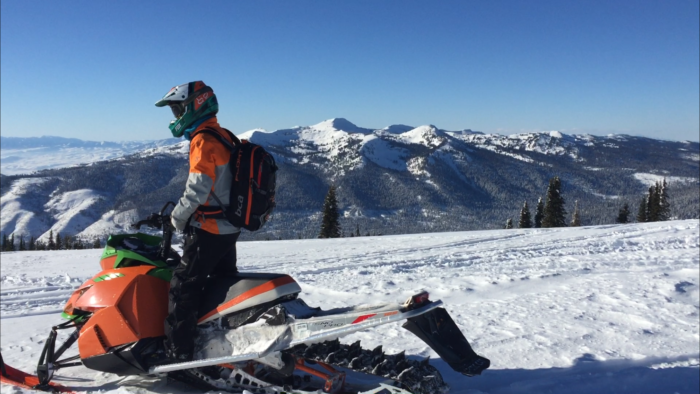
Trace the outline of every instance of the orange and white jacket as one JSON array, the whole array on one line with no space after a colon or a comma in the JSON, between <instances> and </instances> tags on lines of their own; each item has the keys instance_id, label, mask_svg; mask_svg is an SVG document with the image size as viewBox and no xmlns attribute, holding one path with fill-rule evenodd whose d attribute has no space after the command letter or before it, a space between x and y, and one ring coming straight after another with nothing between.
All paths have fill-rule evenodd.
<instances>
[{"instance_id":1,"label":"orange and white jacket","mask_svg":"<svg viewBox=\"0 0 700 394\"><path fill-rule=\"evenodd\" d=\"M215 219L207 216L197 209L201 206L219 206L218 202L210 195L212 190L225 206L229 206L229 196L231 187L232 177L229 167L230 150L214 137L206 133L199 132L206 127L216 131L233 144L229 136L219 125L215 116L198 126L192 134L190 145L189 160L190 167L184 195L179 200L171 215L173 223L178 228L183 229L188 219L190 226L201 229L213 234L229 234L240 232L240 228L233 226L226 218ZM211 215L217 212L206 212Z\"/></svg>"}]
</instances>

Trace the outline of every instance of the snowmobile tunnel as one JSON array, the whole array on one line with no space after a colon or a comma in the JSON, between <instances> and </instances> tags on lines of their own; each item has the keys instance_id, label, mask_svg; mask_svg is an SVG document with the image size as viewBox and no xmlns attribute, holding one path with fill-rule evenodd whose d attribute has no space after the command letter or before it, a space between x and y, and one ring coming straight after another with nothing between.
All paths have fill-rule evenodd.
<instances>
[{"instance_id":1,"label":"snowmobile tunnel","mask_svg":"<svg viewBox=\"0 0 700 394\"><path fill-rule=\"evenodd\" d=\"M205 286L205 290L201 304L199 316L199 324L204 323L215 319L253 306L262 304L286 297L292 298L297 294L301 292L301 288L293 278L285 274L261 273L239 273L234 276L221 276L210 278Z\"/></svg>"}]
</instances>

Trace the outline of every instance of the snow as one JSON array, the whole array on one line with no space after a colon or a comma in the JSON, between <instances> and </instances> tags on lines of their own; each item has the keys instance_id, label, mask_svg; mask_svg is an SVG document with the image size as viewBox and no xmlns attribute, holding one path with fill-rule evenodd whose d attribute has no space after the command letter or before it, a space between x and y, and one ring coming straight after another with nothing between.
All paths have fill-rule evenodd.
<instances>
[{"instance_id":1,"label":"snow","mask_svg":"<svg viewBox=\"0 0 700 394\"><path fill-rule=\"evenodd\" d=\"M400 171L407 171L410 154L406 149L393 146L391 143L374 135L368 135L362 141L360 151L365 158L384 168Z\"/></svg>"},{"instance_id":2,"label":"snow","mask_svg":"<svg viewBox=\"0 0 700 394\"><path fill-rule=\"evenodd\" d=\"M512 157L516 159L528 162L533 162L533 160L527 156L514 154L509 150L521 150L527 152L534 152L549 155L568 155L574 159L578 159L578 148L576 148L576 138L581 136L571 136L565 135L557 131L542 132L515 134L504 136L497 134L454 134L454 137L462 140L479 148L490 150L494 152Z\"/></svg>"},{"instance_id":3,"label":"snow","mask_svg":"<svg viewBox=\"0 0 700 394\"><path fill-rule=\"evenodd\" d=\"M171 145L181 144L180 140L172 138L154 141L100 142L45 136L28 138L2 137L2 149L0 149L0 172L5 175L29 173L45 169L60 168L92 163L98 161L114 159L149 149L160 148L166 148Z\"/></svg>"},{"instance_id":4,"label":"snow","mask_svg":"<svg viewBox=\"0 0 700 394\"><path fill-rule=\"evenodd\" d=\"M677 183L685 183L685 184L698 182L698 178L690 177L682 177L661 175L657 174L645 173L634 173L633 175L635 179L636 179L645 186L649 186L653 185L657 182L663 182L664 178L665 178L668 184Z\"/></svg>"},{"instance_id":5,"label":"snow","mask_svg":"<svg viewBox=\"0 0 700 394\"><path fill-rule=\"evenodd\" d=\"M79 235L88 238L88 239L95 236L103 238L108 234L119 232L124 229L128 229L130 225L138 220L136 208L121 212L111 210L102 215L100 219L86 227Z\"/></svg>"},{"instance_id":6,"label":"snow","mask_svg":"<svg viewBox=\"0 0 700 394\"><path fill-rule=\"evenodd\" d=\"M695 161L700 161L700 154L688 154L680 156L688 160Z\"/></svg>"},{"instance_id":7,"label":"snow","mask_svg":"<svg viewBox=\"0 0 700 394\"><path fill-rule=\"evenodd\" d=\"M92 205L100 201L103 197L98 193L89 189L83 189L64 193L53 197L45 206L46 210L53 212L57 221L51 228L54 233L60 233L77 234L94 222L94 219L85 214L88 214ZM38 238L44 241L48 240L48 235L45 234Z\"/></svg>"},{"instance_id":8,"label":"snow","mask_svg":"<svg viewBox=\"0 0 700 394\"><path fill-rule=\"evenodd\" d=\"M128 223L115 220L113 211L111 216L104 218L95 222L95 206L104 200L104 196L90 189L82 189L64 193L53 193L48 200L33 188L50 180L49 178L22 178L13 183L11 188L2 198L0 205L2 212L0 228L11 228L16 236L22 235L26 237L30 234L41 234L38 239L46 242L49 232L85 236L103 235L118 228L114 225L118 223L123 227L135 221L129 218ZM48 225L48 215L56 220L52 225Z\"/></svg>"},{"instance_id":9,"label":"snow","mask_svg":"<svg viewBox=\"0 0 700 394\"><path fill-rule=\"evenodd\" d=\"M349 133L359 133L364 134L369 133L373 130L361 128L344 118L334 118L323 121L321 123L308 127L322 132L328 132L343 131Z\"/></svg>"},{"instance_id":10,"label":"snow","mask_svg":"<svg viewBox=\"0 0 700 394\"><path fill-rule=\"evenodd\" d=\"M422 145L428 147L436 147L440 145L444 142L444 138L440 137L436 127L431 125L421 126L403 133L398 136L397 140L407 144L413 144Z\"/></svg>"},{"instance_id":11,"label":"snow","mask_svg":"<svg viewBox=\"0 0 700 394\"><path fill-rule=\"evenodd\" d=\"M413 126L411 126L400 124L396 124L394 125L390 125L380 130L384 132L392 134L401 134L409 131L415 129Z\"/></svg>"},{"instance_id":12,"label":"snow","mask_svg":"<svg viewBox=\"0 0 700 394\"><path fill-rule=\"evenodd\" d=\"M0 201L0 209L3 213L0 217L0 228L14 228L14 232L18 235L23 234L39 233L45 231L47 226L36 216L34 212L43 210L38 199L31 196L27 196L27 191L32 189L32 187L46 182L48 178L24 178L16 181L8 192L4 195Z\"/></svg>"},{"instance_id":13,"label":"snow","mask_svg":"<svg viewBox=\"0 0 700 394\"><path fill-rule=\"evenodd\" d=\"M388 353L406 350L408 357L429 357L452 387L452 394L595 393L697 393L700 388L699 278L700 272L700 222L695 220L553 229L522 229L349 238L250 242L238 243L239 267L242 271L290 273L302 286L302 298L311 306L327 308L401 301L423 289L430 291L431 299L440 299L477 352L492 360L492 367L481 376L467 378L453 372L429 347L398 325L383 326L342 338L347 343L360 339L368 349L381 344ZM98 271L100 250L2 253L0 286L0 349L7 364L28 371L33 371L51 326L61 321L59 314L71 291ZM185 393L188 389L153 377L122 378L77 367L59 371L56 381L82 391L99 391L103 393Z\"/></svg>"}]
</instances>

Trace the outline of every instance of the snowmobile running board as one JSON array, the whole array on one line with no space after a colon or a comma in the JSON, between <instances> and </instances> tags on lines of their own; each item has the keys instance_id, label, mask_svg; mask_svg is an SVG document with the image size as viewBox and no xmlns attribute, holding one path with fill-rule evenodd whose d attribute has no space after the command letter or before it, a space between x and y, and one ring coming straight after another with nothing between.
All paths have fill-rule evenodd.
<instances>
[{"instance_id":1,"label":"snowmobile running board","mask_svg":"<svg viewBox=\"0 0 700 394\"><path fill-rule=\"evenodd\" d=\"M262 359L271 354L305 343L321 342L325 339L333 339L341 335L345 335L376 326L401 321L424 314L442 305L442 301L438 300L412 310L390 314L377 314L361 322L347 326L325 330L317 334L306 336L296 339L292 339L294 332L308 332L306 327L310 322L302 320L293 323L285 329L267 349L257 352L178 363L167 364L151 367L148 374L158 374L193 368L197 368L251 360Z\"/></svg>"}]
</instances>

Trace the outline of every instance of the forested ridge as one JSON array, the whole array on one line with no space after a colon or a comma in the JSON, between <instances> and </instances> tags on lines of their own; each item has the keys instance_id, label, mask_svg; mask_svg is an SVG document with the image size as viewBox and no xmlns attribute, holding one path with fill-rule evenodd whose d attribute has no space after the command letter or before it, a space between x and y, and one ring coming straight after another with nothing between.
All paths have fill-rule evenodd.
<instances>
[{"instance_id":1,"label":"forested ridge","mask_svg":"<svg viewBox=\"0 0 700 394\"><path fill-rule=\"evenodd\" d=\"M369 159L356 140L333 141L337 154L330 158L323 150L306 143L285 141L286 145L271 143L266 147L277 159L278 167L277 207L269 224L260 232L243 234L242 239L279 239L310 238L318 236L324 199L330 186L334 186L339 210L341 234L347 236L359 227L361 234L390 234L503 228L507 219L513 218L517 224L524 201L534 210L540 197L545 197L550 179L559 177L566 211L572 213L577 200L581 225L614 224L620 210L626 202L634 213L651 183L643 177L667 178L670 198L670 217L679 219L698 218L700 213L698 143L661 141L639 137L629 137L607 140L603 137L547 139L549 146L561 144L563 153L553 154L522 150L520 146L488 145L487 136L475 135L459 136L436 132L436 136L426 144L411 144L390 135L382 141L399 152L407 170L389 168ZM39 233L22 235L37 237L49 231L57 221L57 214L45 205L51 198L66 192L89 189L101 196L81 215L97 222L108 212L129 212L133 218L157 211L168 200L176 201L181 195L188 172L186 155L180 154L156 154L139 154L83 166L40 171L32 175L2 176L3 215L2 232L10 235L21 222L20 215L13 219L8 201L11 195L18 202L23 212L32 212L42 223ZM17 181L33 178L43 180L28 184L18 198L13 188Z\"/></svg>"}]
</instances>

